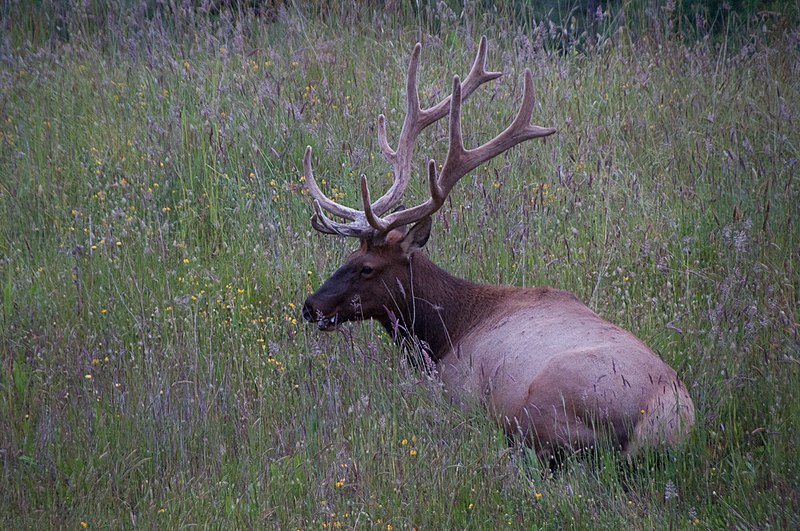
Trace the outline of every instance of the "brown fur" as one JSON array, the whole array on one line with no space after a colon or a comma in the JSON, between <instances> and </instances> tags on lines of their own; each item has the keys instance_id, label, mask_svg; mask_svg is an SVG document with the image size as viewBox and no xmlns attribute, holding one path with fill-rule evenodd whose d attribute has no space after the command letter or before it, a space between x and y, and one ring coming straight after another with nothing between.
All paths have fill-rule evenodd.
<instances>
[{"instance_id":1,"label":"brown fur","mask_svg":"<svg viewBox=\"0 0 800 531\"><path fill-rule=\"evenodd\" d=\"M346 320L376 319L397 339L410 335L425 343L448 391L457 399L482 401L510 435L520 437L544 456L556 448L579 448L593 445L601 438L609 439L619 448L630 453L643 446L674 445L684 438L694 421L694 407L686 389L673 370L636 337L596 315L571 293L548 288L519 288L481 285L449 275L417 250L426 242L431 223L427 220L413 227L407 234L399 230L363 243L347 262L307 300L303 311L306 319L320 322L320 328L332 329L324 319L336 316L335 326Z\"/></svg>"}]
</instances>

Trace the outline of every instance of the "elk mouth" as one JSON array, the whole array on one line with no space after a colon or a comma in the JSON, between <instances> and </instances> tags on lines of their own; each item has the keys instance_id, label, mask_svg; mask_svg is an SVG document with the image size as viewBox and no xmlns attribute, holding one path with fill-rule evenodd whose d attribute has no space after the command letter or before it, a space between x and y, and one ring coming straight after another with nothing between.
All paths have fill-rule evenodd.
<instances>
[{"instance_id":1,"label":"elk mouth","mask_svg":"<svg viewBox=\"0 0 800 531\"><path fill-rule=\"evenodd\" d=\"M316 323L320 331L333 331L340 323L337 312L327 316L320 310L316 308L307 300L303 307L302 314L305 320L312 323Z\"/></svg>"},{"instance_id":2,"label":"elk mouth","mask_svg":"<svg viewBox=\"0 0 800 531\"><path fill-rule=\"evenodd\" d=\"M327 332L335 330L339 323L338 324L337 315L327 317L323 317L317 320L317 325L319 330L322 331Z\"/></svg>"}]
</instances>

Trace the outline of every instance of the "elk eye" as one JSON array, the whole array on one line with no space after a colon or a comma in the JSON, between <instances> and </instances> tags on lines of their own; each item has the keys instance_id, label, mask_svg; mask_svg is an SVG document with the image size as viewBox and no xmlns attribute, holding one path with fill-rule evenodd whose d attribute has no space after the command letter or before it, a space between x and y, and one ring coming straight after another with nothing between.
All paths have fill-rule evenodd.
<instances>
[{"instance_id":1,"label":"elk eye","mask_svg":"<svg viewBox=\"0 0 800 531\"><path fill-rule=\"evenodd\" d=\"M364 265L361 270L361 275L365 277L369 276L373 274L374 270L373 268L367 265Z\"/></svg>"}]
</instances>

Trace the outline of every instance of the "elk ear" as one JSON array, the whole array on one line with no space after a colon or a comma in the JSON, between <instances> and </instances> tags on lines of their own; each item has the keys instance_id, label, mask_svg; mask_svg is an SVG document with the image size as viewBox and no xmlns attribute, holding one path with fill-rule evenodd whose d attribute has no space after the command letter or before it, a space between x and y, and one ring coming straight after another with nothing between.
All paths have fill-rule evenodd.
<instances>
[{"instance_id":1,"label":"elk ear","mask_svg":"<svg viewBox=\"0 0 800 531\"><path fill-rule=\"evenodd\" d=\"M426 216L409 229L406 235L400 243L403 253L407 256L424 246L428 240L430 235L432 224L432 219L430 216Z\"/></svg>"}]
</instances>

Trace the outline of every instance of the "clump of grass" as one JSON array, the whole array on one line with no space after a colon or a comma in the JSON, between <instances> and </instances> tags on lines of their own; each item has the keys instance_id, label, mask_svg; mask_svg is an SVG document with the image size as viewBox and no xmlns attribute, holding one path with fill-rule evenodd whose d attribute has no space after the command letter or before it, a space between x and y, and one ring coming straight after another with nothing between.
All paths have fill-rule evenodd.
<instances>
[{"instance_id":1,"label":"clump of grass","mask_svg":"<svg viewBox=\"0 0 800 531\"><path fill-rule=\"evenodd\" d=\"M3 298L0 319L0 521L4 527L176 526L437 528L633 526L798 527L798 518L798 346L797 130L799 43L795 12L726 18L723 27L683 30L675 10L603 10L590 30L561 19L498 9L487 15L471 4L458 14L440 3L397 12L343 2L309 12L278 4L260 11L179 3L91 3L68 9L45 1L38 12L21 5L4 7L0 78L0 280ZM298 322L301 302L346 256L350 243L312 233L300 167L304 147L313 144L324 191L344 203L359 204L355 175L367 172L376 189L389 181L376 144L375 119L383 111L392 134L401 126L405 64L416 39L425 43L421 80L423 101L440 100L451 75L467 70L479 35L490 37L490 65L508 74L470 99L465 109L465 141L471 146L499 131L514 113L524 66L535 71L538 122L559 127L558 138L518 148L464 180L437 218L428 253L452 273L483 282L557 286L575 292L601 314L635 332L675 367L689 386L698 408L698 425L686 447L645 457L631 470L612 453L600 451L590 460L571 458L554 476L526 450L510 447L483 411L452 406L437 380L411 368L378 327L366 322L327 336ZM437 127L419 143L420 162L445 151L443 128ZM421 178L409 190L409 204L427 193ZM358 22L343 29L340 16Z\"/></svg>"}]
</instances>

